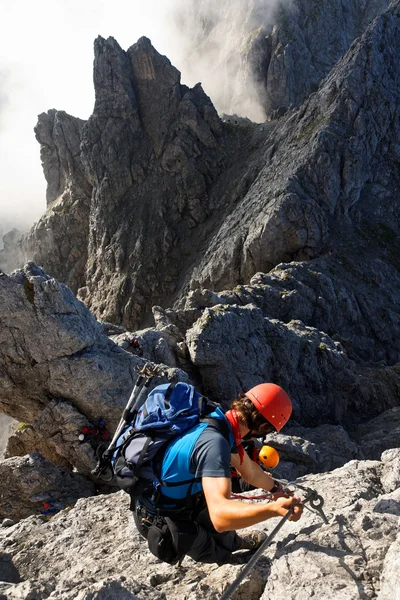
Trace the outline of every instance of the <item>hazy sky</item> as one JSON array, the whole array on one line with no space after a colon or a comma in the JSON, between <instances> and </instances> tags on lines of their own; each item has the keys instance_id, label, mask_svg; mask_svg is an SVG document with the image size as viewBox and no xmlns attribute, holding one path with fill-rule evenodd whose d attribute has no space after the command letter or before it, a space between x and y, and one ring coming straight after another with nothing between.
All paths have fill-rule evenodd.
<instances>
[{"instance_id":1,"label":"hazy sky","mask_svg":"<svg viewBox=\"0 0 400 600\"><path fill-rule=\"evenodd\" d=\"M65 111L75 116L85 119L91 114L94 102L94 93L92 79L93 53L93 43L97 35L113 36L125 50L141 36L148 35L157 49L164 53L161 47L163 38L163 13L161 0L38 0L0 0L1 13L0 26L0 230L6 231L11 225L29 225L45 211L45 182L40 162L40 147L35 139L33 129L37 121L37 115L51 108Z\"/></svg>"},{"instance_id":2,"label":"hazy sky","mask_svg":"<svg viewBox=\"0 0 400 600\"><path fill-rule=\"evenodd\" d=\"M86 120L92 112L94 101L92 75L94 39L99 35L104 37L113 36L123 49L127 49L143 35L149 37L157 50L168 56L174 65L182 71L182 82L191 85L201 80L205 90L218 105L219 75L212 81L204 81L212 70L203 59L206 51L197 52L193 73L189 72L188 59L196 32L172 23L173 16L188 11L197 13L207 7L214 10L218 4L218 16L226 18L228 30L218 28L217 39L225 43L230 35L231 45L235 43L235 32L232 28L233 21L241 28L249 13L248 7L256 4L269 13L276 0L185 0L0 0L1 15L0 26L0 235L14 226L27 229L45 210L45 182L40 162L40 148L32 132L39 114L53 108ZM215 64L215 51L211 58ZM232 92L226 87L227 96ZM211 45L216 46L213 38Z\"/></svg>"}]
</instances>

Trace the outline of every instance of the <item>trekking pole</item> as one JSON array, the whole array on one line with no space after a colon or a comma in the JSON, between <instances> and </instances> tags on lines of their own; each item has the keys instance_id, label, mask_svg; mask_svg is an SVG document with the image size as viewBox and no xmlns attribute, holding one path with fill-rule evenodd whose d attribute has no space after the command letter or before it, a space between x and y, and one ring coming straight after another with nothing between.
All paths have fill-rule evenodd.
<instances>
[{"instance_id":1,"label":"trekking pole","mask_svg":"<svg viewBox=\"0 0 400 600\"><path fill-rule=\"evenodd\" d=\"M133 403L144 386L144 378L139 374L124 411L119 423L116 429L113 437L107 449L113 447L119 436L123 428L128 421L128 416L131 412L130 410Z\"/></svg>"},{"instance_id":2,"label":"trekking pole","mask_svg":"<svg viewBox=\"0 0 400 600\"><path fill-rule=\"evenodd\" d=\"M100 474L107 468L110 457L123 430L132 420L138 410L144 402L145 397L144 393L149 385L152 377L154 377L157 373L157 368L154 368L147 362L142 369L138 370L138 376L125 408L122 416L111 441L101 456L96 467L92 470L92 474L96 476Z\"/></svg>"},{"instance_id":3,"label":"trekking pole","mask_svg":"<svg viewBox=\"0 0 400 600\"><path fill-rule=\"evenodd\" d=\"M152 377L156 376L157 369L153 369L149 363L146 363L144 367L138 372L138 377L123 413L122 417L110 444L106 451L107 456L113 448L121 433L125 426L131 423L137 412L144 402L144 397Z\"/></svg>"},{"instance_id":4,"label":"trekking pole","mask_svg":"<svg viewBox=\"0 0 400 600\"><path fill-rule=\"evenodd\" d=\"M294 507L291 507L278 524L260 546L244 567L238 576L226 589L220 599L221 600L229 600L234 592L238 587L248 573L255 565L267 547L285 523L294 513ZM328 522L322 510L323 498L318 495L316 491L309 488L300 488L308 491L308 495L301 502L304 506L308 501L316 509L317 509L321 517L326 523Z\"/></svg>"},{"instance_id":5,"label":"trekking pole","mask_svg":"<svg viewBox=\"0 0 400 600\"><path fill-rule=\"evenodd\" d=\"M249 561L244 567L238 576L225 590L220 600L226 600L230 599L235 590L236 590L249 571L253 568L266 548L270 543L282 527L287 520L292 516L294 512L294 508L291 508L282 518L278 524L271 533L264 541L254 554Z\"/></svg>"}]
</instances>

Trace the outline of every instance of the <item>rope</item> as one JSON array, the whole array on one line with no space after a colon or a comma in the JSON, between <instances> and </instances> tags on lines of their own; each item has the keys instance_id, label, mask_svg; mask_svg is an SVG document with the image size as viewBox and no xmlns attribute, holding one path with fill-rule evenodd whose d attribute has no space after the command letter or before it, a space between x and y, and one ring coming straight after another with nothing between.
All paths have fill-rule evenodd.
<instances>
[{"instance_id":1,"label":"rope","mask_svg":"<svg viewBox=\"0 0 400 600\"><path fill-rule=\"evenodd\" d=\"M242 494L236 494L232 493L231 496L232 499L245 500L273 500L273 495L269 493L265 494L251 496Z\"/></svg>"}]
</instances>

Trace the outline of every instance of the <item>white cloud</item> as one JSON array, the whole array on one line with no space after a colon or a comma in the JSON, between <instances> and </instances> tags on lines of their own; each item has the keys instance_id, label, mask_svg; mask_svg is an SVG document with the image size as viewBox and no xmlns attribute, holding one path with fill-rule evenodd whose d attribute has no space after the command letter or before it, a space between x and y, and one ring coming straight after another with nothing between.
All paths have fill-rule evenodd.
<instances>
[{"instance_id":1,"label":"white cloud","mask_svg":"<svg viewBox=\"0 0 400 600\"><path fill-rule=\"evenodd\" d=\"M238 29L248 14L249 5L261 9L264 16L275 0L203 0L12 0L0 0L2 18L0 24L0 228L4 230L11 226L27 227L45 211L45 182L40 163L39 146L34 137L33 129L37 121L37 115L54 107L86 120L93 110L94 97L92 80L93 42L98 35L114 37L125 50L144 34L150 38L157 50L166 55L183 72L182 81L191 85L201 80L206 91L221 110L229 108L222 103L223 97L231 94L229 86L221 92L220 75L210 67L210 61L221 60L225 53L232 53ZM220 20L221 14L226 21L219 24L216 35L209 37L215 51L205 47L196 49L197 30L193 24L197 23L204 29L209 18ZM184 28L177 25L177 14L186 14L194 9L196 18L185 21L192 24ZM223 42L216 51L215 44Z\"/></svg>"},{"instance_id":2,"label":"white cloud","mask_svg":"<svg viewBox=\"0 0 400 600\"><path fill-rule=\"evenodd\" d=\"M92 112L94 97L92 80L93 42L98 35L115 37L122 47L127 48L142 35L157 38L160 25L151 17L160 2L153 0L145 2L137 0L33 0L0 0L2 18L0 24L0 227L4 232L9 226L27 227L45 211L45 182L40 163L39 146L35 139L33 130L39 113L55 108L86 119Z\"/></svg>"}]
</instances>

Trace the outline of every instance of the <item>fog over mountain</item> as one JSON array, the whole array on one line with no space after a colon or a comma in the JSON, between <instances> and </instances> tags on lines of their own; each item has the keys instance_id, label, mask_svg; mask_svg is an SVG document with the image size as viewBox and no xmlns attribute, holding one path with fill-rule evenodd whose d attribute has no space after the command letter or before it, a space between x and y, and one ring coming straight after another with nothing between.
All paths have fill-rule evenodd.
<instances>
[{"instance_id":1,"label":"fog over mountain","mask_svg":"<svg viewBox=\"0 0 400 600\"><path fill-rule=\"evenodd\" d=\"M264 120L265 114L259 100L260 89L247 70L238 78L242 58L238 52L246 41L247 34L252 34L262 26L269 26L277 2L268 0L220 0L217 11L213 2L193 2L152 0L144 5L140 0L98 3L92 0L54 4L48 0L39 0L33 4L24 0L16 5L10 5L0 26L2 54L0 60L0 152L2 157L0 168L0 237L14 226L26 231L45 211L45 184L40 163L39 152L33 131L38 114L45 109L56 108L62 109L79 118L87 118L92 110L94 99L91 78L93 39L99 34L107 37L112 34L125 49L141 35L147 35L161 53L167 55L181 71L183 82L192 86L200 80L219 112L233 112L259 121ZM63 22L63 29L58 29L49 25L43 38L36 35L48 18L52 22ZM21 23L20 15L22 9L26 19ZM73 47L69 42L72 30L74 39Z\"/></svg>"},{"instance_id":2,"label":"fog over mountain","mask_svg":"<svg viewBox=\"0 0 400 600\"><path fill-rule=\"evenodd\" d=\"M290 0L285 2L258 0L243 2L239 0L224 0L217 5L211 0L203 2L179 0L171 5L168 17L171 24L171 54L167 53L182 72L184 82L193 85L200 81L219 113L237 114L257 122L265 121L266 116L264 104L265 92L261 83L257 81L251 63L247 58L254 38L261 33L270 33L278 10L290 6Z\"/></svg>"}]
</instances>

